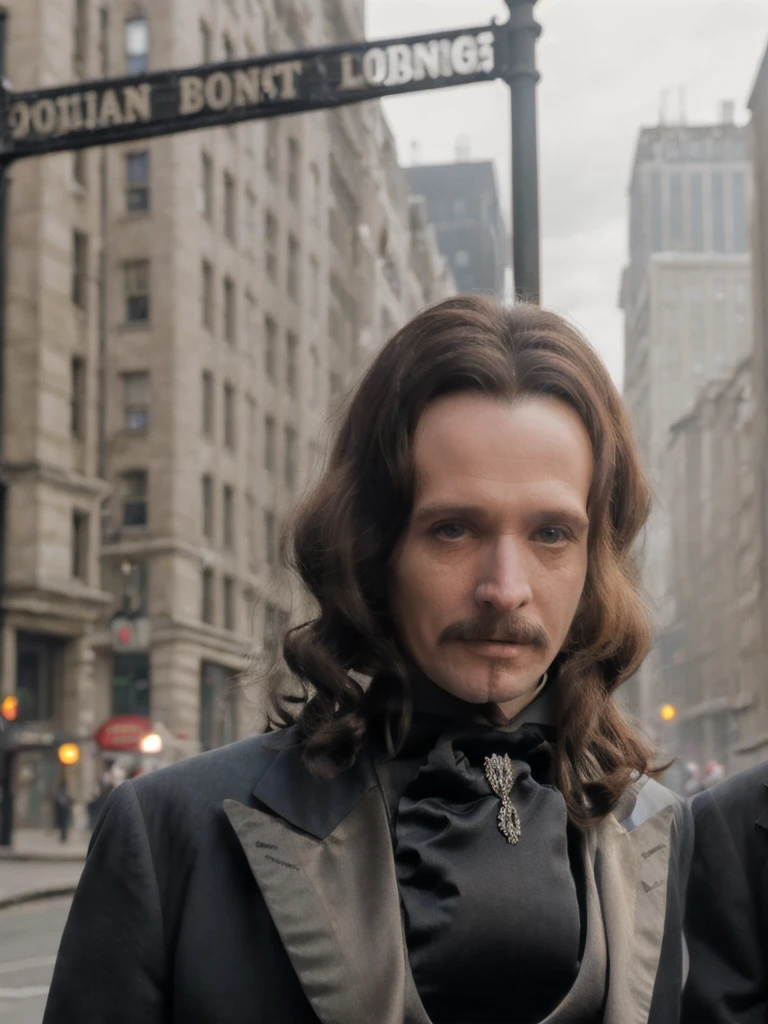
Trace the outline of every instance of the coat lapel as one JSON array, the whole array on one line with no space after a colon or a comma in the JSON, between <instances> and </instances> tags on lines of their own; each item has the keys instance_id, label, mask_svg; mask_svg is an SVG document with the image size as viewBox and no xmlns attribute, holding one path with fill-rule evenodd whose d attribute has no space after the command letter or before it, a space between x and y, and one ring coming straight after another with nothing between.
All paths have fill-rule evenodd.
<instances>
[{"instance_id":1,"label":"coat lapel","mask_svg":"<svg viewBox=\"0 0 768 1024\"><path fill-rule=\"evenodd\" d=\"M223 806L240 842L289 957L313 1009L323 1024L375 1024L430 1024L409 972L388 820L383 796L369 762L346 777L341 785L316 779L283 752L257 788L256 796L267 808L250 807L228 800ZM285 789L286 773L304 775L292 781L301 788ZM305 802L303 826L297 798Z\"/></svg>"},{"instance_id":2,"label":"coat lapel","mask_svg":"<svg viewBox=\"0 0 768 1024\"><path fill-rule=\"evenodd\" d=\"M674 819L674 806L666 805L635 827L628 828L612 815L595 830L592 840L596 845L595 874L602 907L609 953L610 967L604 1024L647 1024L658 970L667 909L667 888L671 838Z\"/></svg>"}]
</instances>

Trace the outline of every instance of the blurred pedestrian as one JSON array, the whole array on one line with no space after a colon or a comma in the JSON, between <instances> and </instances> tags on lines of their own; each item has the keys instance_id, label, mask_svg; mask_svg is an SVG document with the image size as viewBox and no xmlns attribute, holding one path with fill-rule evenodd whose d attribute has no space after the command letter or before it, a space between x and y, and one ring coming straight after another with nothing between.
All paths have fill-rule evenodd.
<instances>
[{"instance_id":1,"label":"blurred pedestrian","mask_svg":"<svg viewBox=\"0 0 768 1024\"><path fill-rule=\"evenodd\" d=\"M56 793L54 802L56 827L60 834L60 841L65 844L67 841L72 819L72 809L73 801L68 789L67 782L61 779Z\"/></svg>"},{"instance_id":2,"label":"blurred pedestrian","mask_svg":"<svg viewBox=\"0 0 768 1024\"><path fill-rule=\"evenodd\" d=\"M686 1024L765 1024L768 1017L768 763L740 772L694 798L695 844L688 895L686 929L690 960L690 970L685 994L683 1019Z\"/></svg>"},{"instance_id":3,"label":"blurred pedestrian","mask_svg":"<svg viewBox=\"0 0 768 1024\"><path fill-rule=\"evenodd\" d=\"M623 718L612 694L639 667L648 649L650 632L631 553L649 512L649 495L620 396L590 345L561 317L522 304L506 309L486 298L465 295L422 312L381 350L357 389L336 437L328 469L299 509L290 538L294 562L318 614L284 639L284 660L294 676L291 693L274 692L274 731L125 783L112 794L98 828L63 938L44 1024L191 1024L216 1023L468 1024L546 1021L550 1024L678 1024L683 972L683 900L692 835L688 805L654 780L652 754Z\"/></svg>"},{"instance_id":4,"label":"blurred pedestrian","mask_svg":"<svg viewBox=\"0 0 768 1024\"><path fill-rule=\"evenodd\" d=\"M684 796L691 798L703 790L701 766L696 761L688 761L685 766Z\"/></svg>"}]
</instances>

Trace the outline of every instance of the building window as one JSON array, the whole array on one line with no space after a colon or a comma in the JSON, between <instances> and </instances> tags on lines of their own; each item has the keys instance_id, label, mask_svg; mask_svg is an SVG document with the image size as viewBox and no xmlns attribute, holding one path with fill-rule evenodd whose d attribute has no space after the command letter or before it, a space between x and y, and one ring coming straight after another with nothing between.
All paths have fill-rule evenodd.
<instances>
[{"instance_id":1,"label":"building window","mask_svg":"<svg viewBox=\"0 0 768 1024\"><path fill-rule=\"evenodd\" d=\"M257 312L256 301L252 293L246 291L245 298L245 304L246 308L245 317L245 348L248 359L253 360L255 355L257 344Z\"/></svg>"},{"instance_id":2,"label":"building window","mask_svg":"<svg viewBox=\"0 0 768 1024\"><path fill-rule=\"evenodd\" d=\"M264 367L267 377L274 383L277 377L277 324L271 316L265 315L265 363Z\"/></svg>"},{"instance_id":3,"label":"building window","mask_svg":"<svg viewBox=\"0 0 768 1024\"><path fill-rule=\"evenodd\" d=\"M265 167L268 175L273 181L277 179L279 167L279 125L275 119L267 121L266 132L265 161Z\"/></svg>"},{"instance_id":4,"label":"building window","mask_svg":"<svg viewBox=\"0 0 768 1024\"><path fill-rule=\"evenodd\" d=\"M209 221L213 221L213 212L214 172L213 161L211 157L208 153L203 152L201 155L201 200L200 205L202 215Z\"/></svg>"},{"instance_id":5,"label":"building window","mask_svg":"<svg viewBox=\"0 0 768 1024\"><path fill-rule=\"evenodd\" d=\"M298 140L291 136L288 141L288 163L287 186L289 195L294 201L298 201L300 197L300 148Z\"/></svg>"},{"instance_id":6,"label":"building window","mask_svg":"<svg viewBox=\"0 0 768 1024\"><path fill-rule=\"evenodd\" d=\"M147 429L149 424L150 384L150 376L148 372L143 371L123 374L123 393L125 430L130 431L143 431Z\"/></svg>"},{"instance_id":7,"label":"building window","mask_svg":"<svg viewBox=\"0 0 768 1024\"><path fill-rule=\"evenodd\" d=\"M224 229L226 237L233 242L235 241L236 225L236 190L234 178L226 171L224 177Z\"/></svg>"},{"instance_id":8,"label":"building window","mask_svg":"<svg viewBox=\"0 0 768 1024\"><path fill-rule=\"evenodd\" d=\"M276 522L275 513L268 509L265 513L265 553L267 565L271 567L275 566L277 562L277 549Z\"/></svg>"},{"instance_id":9,"label":"building window","mask_svg":"<svg viewBox=\"0 0 768 1024\"><path fill-rule=\"evenodd\" d=\"M246 495L246 519L247 541L247 554L249 567L252 571L256 570L258 562L257 555L256 532L256 503L253 495Z\"/></svg>"},{"instance_id":10,"label":"building window","mask_svg":"<svg viewBox=\"0 0 768 1024\"><path fill-rule=\"evenodd\" d=\"M317 312L320 300L320 286L319 282L320 274L320 268L317 256L313 255L310 258L311 295L311 302L312 308Z\"/></svg>"},{"instance_id":11,"label":"building window","mask_svg":"<svg viewBox=\"0 0 768 1024\"><path fill-rule=\"evenodd\" d=\"M150 151L143 151L126 155L126 205L128 213L147 213L150 208Z\"/></svg>"},{"instance_id":12,"label":"building window","mask_svg":"<svg viewBox=\"0 0 768 1024\"><path fill-rule=\"evenodd\" d=\"M113 657L112 682L112 715L130 714L145 717L150 716L150 665L148 653L115 653Z\"/></svg>"},{"instance_id":13,"label":"building window","mask_svg":"<svg viewBox=\"0 0 768 1024\"><path fill-rule=\"evenodd\" d=\"M214 325L213 302L213 267L207 260L203 260L202 265L201 300L202 308L201 314L203 326L209 330L213 330Z\"/></svg>"},{"instance_id":14,"label":"building window","mask_svg":"<svg viewBox=\"0 0 768 1024\"><path fill-rule=\"evenodd\" d=\"M744 172L738 172L733 175L733 209L734 231L734 251L738 253L744 253L749 251L749 236L746 197L746 180Z\"/></svg>"},{"instance_id":15,"label":"building window","mask_svg":"<svg viewBox=\"0 0 768 1024\"><path fill-rule=\"evenodd\" d=\"M212 372L205 370L202 374L202 432L205 437L212 438L214 433L214 384Z\"/></svg>"},{"instance_id":16,"label":"building window","mask_svg":"<svg viewBox=\"0 0 768 1024\"><path fill-rule=\"evenodd\" d=\"M202 586L201 599L201 618L204 623L214 625L214 581L213 570L209 568L205 568L202 573L201 582Z\"/></svg>"},{"instance_id":17,"label":"building window","mask_svg":"<svg viewBox=\"0 0 768 1024\"><path fill-rule=\"evenodd\" d=\"M224 60L229 63L235 59L234 47L232 41L226 33L223 37L223 48Z\"/></svg>"},{"instance_id":18,"label":"building window","mask_svg":"<svg viewBox=\"0 0 768 1024\"><path fill-rule=\"evenodd\" d=\"M201 63L206 64L210 64L213 58L212 49L212 34L209 26L204 20L200 20Z\"/></svg>"},{"instance_id":19,"label":"building window","mask_svg":"<svg viewBox=\"0 0 768 1024\"><path fill-rule=\"evenodd\" d=\"M286 385L290 395L295 396L298 389L298 338L293 332L288 332L287 339Z\"/></svg>"},{"instance_id":20,"label":"building window","mask_svg":"<svg viewBox=\"0 0 768 1024\"><path fill-rule=\"evenodd\" d=\"M712 180L713 218L713 248L716 253L724 253L726 249L724 183L724 177L723 172L713 172Z\"/></svg>"},{"instance_id":21,"label":"building window","mask_svg":"<svg viewBox=\"0 0 768 1024\"><path fill-rule=\"evenodd\" d=\"M679 251L683 248L683 193L682 174L674 171L669 178L669 194L670 244L672 249Z\"/></svg>"},{"instance_id":22,"label":"building window","mask_svg":"<svg viewBox=\"0 0 768 1024\"><path fill-rule=\"evenodd\" d=\"M311 197L311 208L310 215L315 224L319 220L321 208L321 187L320 170L318 164L314 162L310 165Z\"/></svg>"},{"instance_id":23,"label":"building window","mask_svg":"<svg viewBox=\"0 0 768 1024\"><path fill-rule=\"evenodd\" d=\"M72 516L72 577L86 583L88 582L89 517L87 512L75 510Z\"/></svg>"},{"instance_id":24,"label":"building window","mask_svg":"<svg viewBox=\"0 0 768 1024\"><path fill-rule=\"evenodd\" d=\"M256 233L256 196L249 187L246 191L246 224L248 235L249 243L252 243Z\"/></svg>"},{"instance_id":25,"label":"building window","mask_svg":"<svg viewBox=\"0 0 768 1024\"><path fill-rule=\"evenodd\" d=\"M142 17L137 17L126 20L125 26L126 74L131 75L139 75L145 73L148 67L149 33L148 20Z\"/></svg>"},{"instance_id":26,"label":"building window","mask_svg":"<svg viewBox=\"0 0 768 1024\"><path fill-rule=\"evenodd\" d=\"M131 324L145 324L149 322L150 312L149 273L149 260L127 262L124 267L126 308L126 323Z\"/></svg>"},{"instance_id":27,"label":"building window","mask_svg":"<svg viewBox=\"0 0 768 1024\"><path fill-rule=\"evenodd\" d=\"M291 234L289 237L288 252L288 265L287 286L289 295L297 301L299 297L300 279L300 247L299 242L295 235Z\"/></svg>"},{"instance_id":28,"label":"building window","mask_svg":"<svg viewBox=\"0 0 768 1024\"><path fill-rule=\"evenodd\" d=\"M208 541L213 542L214 538L214 486L212 476L206 473L201 480L202 510L202 531L203 535Z\"/></svg>"},{"instance_id":29,"label":"building window","mask_svg":"<svg viewBox=\"0 0 768 1024\"><path fill-rule=\"evenodd\" d=\"M74 75L80 78L85 77L88 46L88 0L75 0L75 7L73 41L73 67Z\"/></svg>"},{"instance_id":30,"label":"building window","mask_svg":"<svg viewBox=\"0 0 768 1024\"><path fill-rule=\"evenodd\" d=\"M663 223L661 171L653 171L651 175L651 230L652 252L662 251L663 245Z\"/></svg>"},{"instance_id":31,"label":"building window","mask_svg":"<svg viewBox=\"0 0 768 1024\"><path fill-rule=\"evenodd\" d=\"M202 750L207 751L231 743L237 738L237 689L234 684L233 671L227 667L211 662L204 661L201 666L200 697L200 732L199 737Z\"/></svg>"},{"instance_id":32,"label":"building window","mask_svg":"<svg viewBox=\"0 0 768 1024\"><path fill-rule=\"evenodd\" d=\"M289 426L285 428L285 461L284 465L285 473L285 483L288 489L292 491L296 487L297 471L297 435L296 431L293 427Z\"/></svg>"},{"instance_id":33,"label":"building window","mask_svg":"<svg viewBox=\"0 0 768 1024\"><path fill-rule=\"evenodd\" d=\"M246 400L247 408L247 420L248 424L247 433L247 459L250 472L255 468L256 442L257 404L254 398L249 395Z\"/></svg>"},{"instance_id":34,"label":"building window","mask_svg":"<svg viewBox=\"0 0 768 1024\"><path fill-rule=\"evenodd\" d=\"M86 366L84 358L80 356L73 356L71 362L71 408L70 423L72 437L78 441L83 441L85 434L85 406L86 384Z\"/></svg>"},{"instance_id":35,"label":"building window","mask_svg":"<svg viewBox=\"0 0 768 1024\"><path fill-rule=\"evenodd\" d=\"M123 526L128 527L146 527L148 520L148 474L146 470L132 470L122 474L122 486Z\"/></svg>"},{"instance_id":36,"label":"building window","mask_svg":"<svg viewBox=\"0 0 768 1024\"><path fill-rule=\"evenodd\" d=\"M265 217L265 267L267 275L273 282L277 281L278 273L278 258L277 254L278 232L278 227L277 220L272 211L267 211Z\"/></svg>"},{"instance_id":37,"label":"building window","mask_svg":"<svg viewBox=\"0 0 768 1024\"><path fill-rule=\"evenodd\" d=\"M235 392L232 384L225 384L224 389L224 442L227 447L231 449L235 448L236 437L235 424Z\"/></svg>"},{"instance_id":38,"label":"building window","mask_svg":"<svg viewBox=\"0 0 768 1024\"><path fill-rule=\"evenodd\" d=\"M223 611L224 627L226 630L234 632L236 628L235 613L235 601L234 597L235 593L234 581L232 577L226 576L223 579Z\"/></svg>"},{"instance_id":39,"label":"building window","mask_svg":"<svg viewBox=\"0 0 768 1024\"><path fill-rule=\"evenodd\" d=\"M86 150L82 149L75 151L72 155L73 162L72 166L73 180L80 188L87 189L87 167Z\"/></svg>"},{"instance_id":40,"label":"building window","mask_svg":"<svg viewBox=\"0 0 768 1024\"><path fill-rule=\"evenodd\" d=\"M88 236L81 232L74 230L72 238L72 287L71 296L73 304L81 309L85 309L87 304L88 244Z\"/></svg>"},{"instance_id":41,"label":"building window","mask_svg":"<svg viewBox=\"0 0 768 1024\"><path fill-rule=\"evenodd\" d=\"M704 211L703 188L703 176L700 172L696 172L691 175L691 247L694 252L704 252Z\"/></svg>"},{"instance_id":42,"label":"building window","mask_svg":"<svg viewBox=\"0 0 768 1024\"><path fill-rule=\"evenodd\" d=\"M225 339L228 344L234 345L236 341L236 291L234 281L227 276L224 280L224 325Z\"/></svg>"},{"instance_id":43,"label":"building window","mask_svg":"<svg viewBox=\"0 0 768 1024\"><path fill-rule=\"evenodd\" d=\"M230 551L234 549L235 543L235 501L233 488L226 484L223 489L223 540L224 548Z\"/></svg>"},{"instance_id":44,"label":"building window","mask_svg":"<svg viewBox=\"0 0 768 1024\"><path fill-rule=\"evenodd\" d=\"M265 455L264 457L265 469L270 472L274 472L276 461L276 424L273 417L267 416L265 420Z\"/></svg>"}]
</instances>

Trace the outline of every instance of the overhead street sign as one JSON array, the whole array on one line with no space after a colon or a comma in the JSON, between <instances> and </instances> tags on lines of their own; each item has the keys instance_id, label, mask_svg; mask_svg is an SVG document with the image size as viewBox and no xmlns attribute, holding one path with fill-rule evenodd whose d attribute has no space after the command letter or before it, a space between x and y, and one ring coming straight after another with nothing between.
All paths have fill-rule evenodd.
<instances>
[{"instance_id":1,"label":"overhead street sign","mask_svg":"<svg viewBox=\"0 0 768 1024\"><path fill-rule=\"evenodd\" d=\"M211 65L21 93L6 93L7 116L0 158L8 159L120 142L202 128L350 104L394 94L462 85L502 77L497 44L497 25L389 40L363 43Z\"/></svg>"}]
</instances>

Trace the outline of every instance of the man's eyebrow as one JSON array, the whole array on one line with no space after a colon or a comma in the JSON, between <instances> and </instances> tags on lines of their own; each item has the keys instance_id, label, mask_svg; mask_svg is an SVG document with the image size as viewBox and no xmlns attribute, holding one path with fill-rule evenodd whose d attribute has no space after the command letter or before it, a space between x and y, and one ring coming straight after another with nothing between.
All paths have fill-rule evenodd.
<instances>
[{"instance_id":1,"label":"man's eyebrow","mask_svg":"<svg viewBox=\"0 0 768 1024\"><path fill-rule=\"evenodd\" d=\"M438 503L434 504L428 504L416 509L414 513L414 520L423 521L436 518L449 517L488 518L488 512L482 506L447 503Z\"/></svg>"},{"instance_id":2,"label":"man's eyebrow","mask_svg":"<svg viewBox=\"0 0 768 1024\"><path fill-rule=\"evenodd\" d=\"M481 506L449 503L435 503L425 505L417 508L414 513L414 521L421 522L441 518L473 518L479 520L487 520L489 516L489 511ZM538 522L562 522L571 526L575 529L587 530L591 522L585 513L569 507L556 506L538 510L531 518Z\"/></svg>"}]
</instances>

